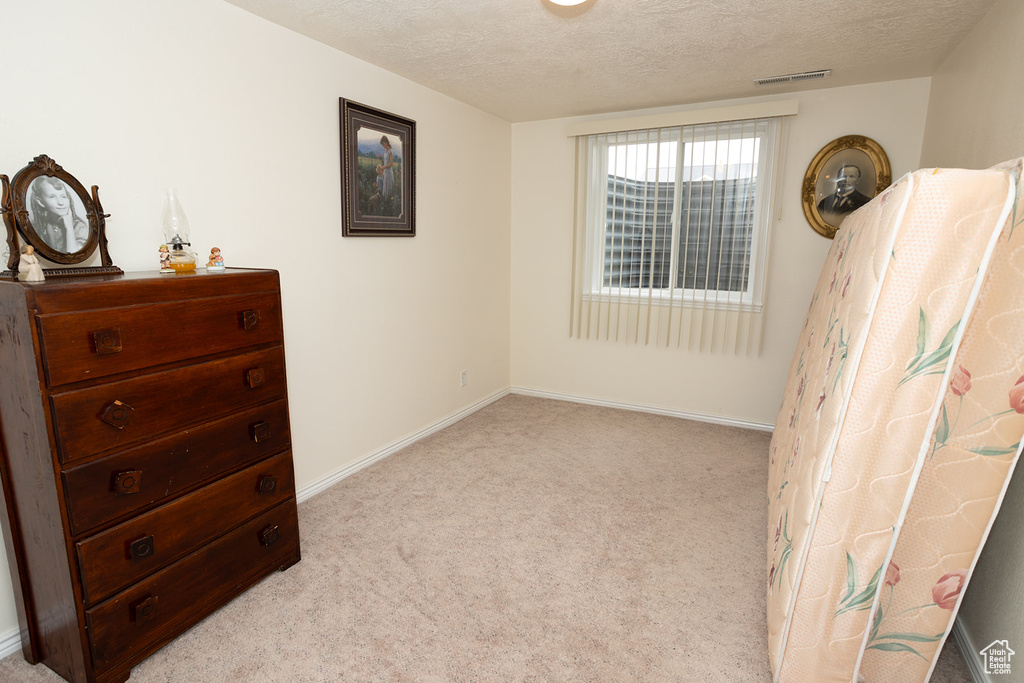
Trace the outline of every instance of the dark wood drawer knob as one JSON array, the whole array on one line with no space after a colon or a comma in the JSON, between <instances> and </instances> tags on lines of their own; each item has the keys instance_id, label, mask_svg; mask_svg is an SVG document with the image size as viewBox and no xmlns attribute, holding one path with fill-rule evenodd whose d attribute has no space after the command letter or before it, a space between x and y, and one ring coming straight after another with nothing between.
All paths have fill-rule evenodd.
<instances>
[{"instance_id":1,"label":"dark wood drawer knob","mask_svg":"<svg viewBox=\"0 0 1024 683\"><path fill-rule=\"evenodd\" d=\"M135 411L133 407L116 399L106 409L101 419L107 424L122 431L131 421Z\"/></svg>"},{"instance_id":2,"label":"dark wood drawer knob","mask_svg":"<svg viewBox=\"0 0 1024 683\"><path fill-rule=\"evenodd\" d=\"M156 618L158 611L158 596L150 596L135 604L133 608L134 616L137 624L142 624L151 621Z\"/></svg>"},{"instance_id":3,"label":"dark wood drawer knob","mask_svg":"<svg viewBox=\"0 0 1024 683\"><path fill-rule=\"evenodd\" d=\"M265 383L266 379L264 370L261 368L255 368L248 371L247 377L250 388L257 388L261 386Z\"/></svg>"},{"instance_id":4,"label":"dark wood drawer knob","mask_svg":"<svg viewBox=\"0 0 1024 683\"><path fill-rule=\"evenodd\" d=\"M271 428L269 422L262 421L252 425L252 438L257 443L269 440L271 437Z\"/></svg>"},{"instance_id":5,"label":"dark wood drawer knob","mask_svg":"<svg viewBox=\"0 0 1024 683\"><path fill-rule=\"evenodd\" d=\"M279 533L278 526L274 525L266 528L260 533L260 541L261 545L269 547L279 539Z\"/></svg>"},{"instance_id":6,"label":"dark wood drawer knob","mask_svg":"<svg viewBox=\"0 0 1024 683\"><path fill-rule=\"evenodd\" d=\"M276 476L272 475L265 475L259 479L257 490L260 495L271 496L275 494L276 492L278 480Z\"/></svg>"},{"instance_id":7,"label":"dark wood drawer knob","mask_svg":"<svg viewBox=\"0 0 1024 683\"><path fill-rule=\"evenodd\" d=\"M121 334L119 329L112 329L93 332L93 337L96 355L106 355L122 352Z\"/></svg>"},{"instance_id":8,"label":"dark wood drawer knob","mask_svg":"<svg viewBox=\"0 0 1024 683\"><path fill-rule=\"evenodd\" d=\"M246 310L242 312L243 327L245 331L253 331L258 329L260 325L260 312L257 308L250 310Z\"/></svg>"},{"instance_id":9,"label":"dark wood drawer knob","mask_svg":"<svg viewBox=\"0 0 1024 683\"><path fill-rule=\"evenodd\" d=\"M133 541L130 545L130 557L133 562L149 558L155 554L155 548L153 535L149 535Z\"/></svg>"},{"instance_id":10,"label":"dark wood drawer knob","mask_svg":"<svg viewBox=\"0 0 1024 683\"><path fill-rule=\"evenodd\" d=\"M116 495L129 495L138 493L140 491L142 470L131 470L116 473L114 479L114 490Z\"/></svg>"}]
</instances>

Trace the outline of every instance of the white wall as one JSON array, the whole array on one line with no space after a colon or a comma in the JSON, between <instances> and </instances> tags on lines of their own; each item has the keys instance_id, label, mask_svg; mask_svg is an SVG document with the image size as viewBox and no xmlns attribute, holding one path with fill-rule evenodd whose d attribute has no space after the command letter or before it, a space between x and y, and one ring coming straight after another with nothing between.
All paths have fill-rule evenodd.
<instances>
[{"instance_id":1,"label":"white wall","mask_svg":"<svg viewBox=\"0 0 1024 683\"><path fill-rule=\"evenodd\" d=\"M306 486L509 385L510 124L215 0L177 0L169 2L51 0L4 3L0 44L4 94L0 110L0 172L11 176L40 153L51 156L85 185L99 184L113 260L125 270L153 270L162 236L160 218L165 187L176 186L192 227L192 240L201 256L220 245L229 265L278 268L281 273L292 429L298 487ZM341 238L338 99L342 96L417 120L417 236L411 239ZM17 626L9 582L0 576L0 640ZM469 386L459 388L458 372L469 371Z\"/></svg>"},{"instance_id":2,"label":"white wall","mask_svg":"<svg viewBox=\"0 0 1024 683\"><path fill-rule=\"evenodd\" d=\"M791 120L781 180L781 217L773 228L762 355L755 357L570 338L569 327L573 209L573 143L565 134L570 118L512 125L512 385L529 389L762 423L774 423L795 344L830 241L816 234L805 221L800 202L800 189L808 164L821 147L841 135L862 134L875 139L888 153L895 179L918 166L928 98L929 78L798 93L800 113ZM700 105L710 107L769 99L758 98Z\"/></svg>"},{"instance_id":3,"label":"white wall","mask_svg":"<svg viewBox=\"0 0 1024 683\"><path fill-rule=\"evenodd\" d=\"M1024 155L1024 79L1020 67L1019 48L1024 42L1024 4L1016 0L999 0L934 74L921 159L921 167L950 166L969 168L987 168L1002 161Z\"/></svg>"},{"instance_id":4,"label":"white wall","mask_svg":"<svg viewBox=\"0 0 1024 683\"><path fill-rule=\"evenodd\" d=\"M922 165L985 168L1004 160L1024 155L1024 73L1020 70L1019 48L1024 42L1024 4L1016 0L999 0L934 75L922 153ZM997 639L1007 639L1015 652L1024 653L1024 564L1024 547L1021 530L1024 526L1024 470L1019 464L963 600L957 621L973 647L964 657L973 657L981 670L979 650ZM1012 680L1024 680L1024 655L1019 654L1011 663L1016 675Z\"/></svg>"}]
</instances>

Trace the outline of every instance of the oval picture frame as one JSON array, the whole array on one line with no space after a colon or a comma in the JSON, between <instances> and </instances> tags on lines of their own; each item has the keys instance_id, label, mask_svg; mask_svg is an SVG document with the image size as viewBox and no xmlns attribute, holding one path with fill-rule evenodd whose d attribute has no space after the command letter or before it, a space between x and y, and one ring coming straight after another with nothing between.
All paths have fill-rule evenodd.
<instances>
[{"instance_id":1,"label":"oval picture frame","mask_svg":"<svg viewBox=\"0 0 1024 683\"><path fill-rule=\"evenodd\" d=\"M7 225L8 269L3 276L16 275L20 259L19 236L25 245L31 245L37 254L50 262L70 268L48 268L43 271L49 277L123 272L111 263L105 233L105 217L99 199L97 186L93 185L91 195L79 181L47 155L39 155L9 181L6 176L0 176L4 186L3 213ZM91 258L98 248L100 255L100 266L77 266Z\"/></svg>"},{"instance_id":2,"label":"oval picture frame","mask_svg":"<svg viewBox=\"0 0 1024 683\"><path fill-rule=\"evenodd\" d=\"M13 206L18 226L25 240L43 257L55 263L69 265L81 263L89 258L98 246L99 222L96 209L89 194L80 182L51 159L43 155L16 174L12 182ZM41 193L48 192L54 194L55 188L57 194L62 194L69 212L67 225L60 225L65 221L50 220L53 215L48 209Z\"/></svg>"},{"instance_id":3,"label":"oval picture frame","mask_svg":"<svg viewBox=\"0 0 1024 683\"><path fill-rule=\"evenodd\" d=\"M892 175L889 160L884 150L876 141L861 135L848 135L836 139L824 146L810 162L803 181L801 198L803 211L808 222L816 232L829 239L833 238L846 215L876 196L892 183Z\"/></svg>"}]
</instances>

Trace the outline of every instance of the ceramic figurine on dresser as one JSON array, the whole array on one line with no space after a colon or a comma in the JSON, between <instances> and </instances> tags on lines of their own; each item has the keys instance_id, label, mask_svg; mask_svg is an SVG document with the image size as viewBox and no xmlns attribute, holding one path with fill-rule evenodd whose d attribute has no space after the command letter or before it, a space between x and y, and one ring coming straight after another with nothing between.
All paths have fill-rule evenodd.
<instances>
[{"instance_id":1,"label":"ceramic figurine on dresser","mask_svg":"<svg viewBox=\"0 0 1024 683\"><path fill-rule=\"evenodd\" d=\"M160 273L173 273L174 271L170 264L170 252L167 244L162 244L159 249L159 257Z\"/></svg>"},{"instance_id":2,"label":"ceramic figurine on dresser","mask_svg":"<svg viewBox=\"0 0 1024 683\"><path fill-rule=\"evenodd\" d=\"M22 254L19 266L19 279L28 282L39 282L45 279L42 269L31 245L24 245L21 250Z\"/></svg>"},{"instance_id":3,"label":"ceramic figurine on dresser","mask_svg":"<svg viewBox=\"0 0 1024 683\"><path fill-rule=\"evenodd\" d=\"M221 254L221 249L217 247L213 247L209 256L207 264L207 270L214 271L221 271L225 270L224 260Z\"/></svg>"}]
</instances>

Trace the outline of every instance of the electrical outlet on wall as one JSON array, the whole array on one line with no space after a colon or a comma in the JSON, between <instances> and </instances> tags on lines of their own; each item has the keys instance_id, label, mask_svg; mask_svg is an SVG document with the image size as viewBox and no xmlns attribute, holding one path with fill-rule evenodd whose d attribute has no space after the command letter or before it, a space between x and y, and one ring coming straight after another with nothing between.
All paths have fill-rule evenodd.
<instances>
[{"instance_id":1,"label":"electrical outlet on wall","mask_svg":"<svg viewBox=\"0 0 1024 683\"><path fill-rule=\"evenodd\" d=\"M460 387L466 387L468 383L468 374L467 370L462 370L460 373Z\"/></svg>"}]
</instances>

